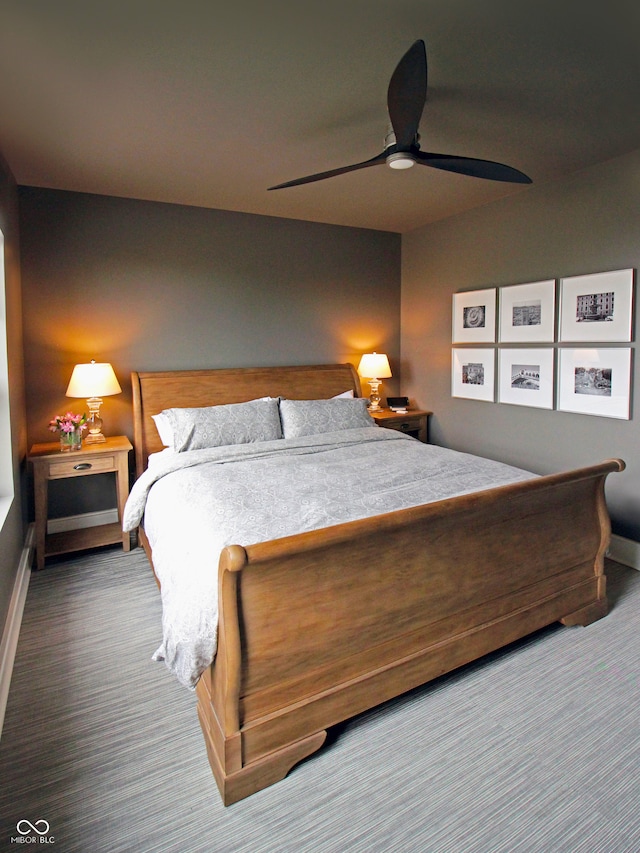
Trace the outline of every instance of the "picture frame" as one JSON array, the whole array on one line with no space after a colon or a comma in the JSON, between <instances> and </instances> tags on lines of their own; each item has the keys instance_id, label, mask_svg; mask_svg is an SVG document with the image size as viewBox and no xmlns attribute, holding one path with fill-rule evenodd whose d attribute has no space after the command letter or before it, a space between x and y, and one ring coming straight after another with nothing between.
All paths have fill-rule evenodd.
<instances>
[{"instance_id":1,"label":"picture frame","mask_svg":"<svg viewBox=\"0 0 640 853\"><path fill-rule=\"evenodd\" d=\"M557 407L559 411L630 420L631 358L631 348L590 348L563 348L559 350L558 381L558 400Z\"/></svg>"},{"instance_id":2,"label":"picture frame","mask_svg":"<svg viewBox=\"0 0 640 853\"><path fill-rule=\"evenodd\" d=\"M499 288L499 341L513 343L536 343L553 342L555 338L555 303L556 283L555 279L503 287Z\"/></svg>"},{"instance_id":3,"label":"picture frame","mask_svg":"<svg viewBox=\"0 0 640 853\"><path fill-rule=\"evenodd\" d=\"M560 280L560 309L559 340L563 342L630 342L632 332L634 269L624 269L609 272L569 277Z\"/></svg>"},{"instance_id":4,"label":"picture frame","mask_svg":"<svg viewBox=\"0 0 640 853\"><path fill-rule=\"evenodd\" d=\"M496 288L484 289L453 294L453 310L452 343L495 343L496 331Z\"/></svg>"},{"instance_id":5,"label":"picture frame","mask_svg":"<svg viewBox=\"0 0 640 853\"><path fill-rule=\"evenodd\" d=\"M554 409L554 348L501 348L499 352L498 387L498 402L516 405L547 409Z\"/></svg>"},{"instance_id":6,"label":"picture frame","mask_svg":"<svg viewBox=\"0 0 640 853\"><path fill-rule=\"evenodd\" d=\"M453 348L452 353L452 396L489 402L495 402L495 348Z\"/></svg>"}]
</instances>

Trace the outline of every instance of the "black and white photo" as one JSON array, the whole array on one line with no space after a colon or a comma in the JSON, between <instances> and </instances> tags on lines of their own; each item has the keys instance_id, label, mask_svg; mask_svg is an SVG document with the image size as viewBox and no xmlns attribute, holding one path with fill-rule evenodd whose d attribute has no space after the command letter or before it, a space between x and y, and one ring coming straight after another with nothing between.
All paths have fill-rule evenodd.
<instances>
[{"instance_id":1,"label":"black and white photo","mask_svg":"<svg viewBox=\"0 0 640 853\"><path fill-rule=\"evenodd\" d=\"M578 366L574 368L574 390L576 394L584 394L594 396L610 397L612 386L612 369L607 367L590 367Z\"/></svg>"},{"instance_id":2,"label":"black and white photo","mask_svg":"<svg viewBox=\"0 0 640 853\"><path fill-rule=\"evenodd\" d=\"M596 343L601 342L631 342L634 277L634 269L625 269L608 272L562 278L560 282L560 308L559 341L566 342Z\"/></svg>"},{"instance_id":3,"label":"black and white photo","mask_svg":"<svg viewBox=\"0 0 640 853\"><path fill-rule=\"evenodd\" d=\"M499 352L499 383L498 402L540 408L552 409L554 400L554 350L550 348L534 348L530 349L518 348L502 348Z\"/></svg>"},{"instance_id":4,"label":"black and white photo","mask_svg":"<svg viewBox=\"0 0 640 853\"><path fill-rule=\"evenodd\" d=\"M537 326L541 325L541 301L533 299L528 301L514 303L512 310L512 326L516 327L525 326Z\"/></svg>"},{"instance_id":5,"label":"black and white photo","mask_svg":"<svg viewBox=\"0 0 640 853\"><path fill-rule=\"evenodd\" d=\"M499 289L499 341L509 343L540 343L553 342L555 334L555 279L530 283L506 286Z\"/></svg>"},{"instance_id":6,"label":"black and white photo","mask_svg":"<svg viewBox=\"0 0 640 853\"><path fill-rule=\"evenodd\" d=\"M613 322L614 316L614 303L615 293L612 291L605 293L601 293L579 294L576 299L576 322Z\"/></svg>"},{"instance_id":7,"label":"black and white photo","mask_svg":"<svg viewBox=\"0 0 640 853\"><path fill-rule=\"evenodd\" d=\"M453 295L452 316L452 343L493 343L496 339L496 288L457 293Z\"/></svg>"},{"instance_id":8,"label":"black and white photo","mask_svg":"<svg viewBox=\"0 0 640 853\"><path fill-rule=\"evenodd\" d=\"M472 362L468 363L462 363L462 384L484 385L484 365L481 363L476 363Z\"/></svg>"},{"instance_id":9,"label":"black and white photo","mask_svg":"<svg viewBox=\"0 0 640 853\"><path fill-rule=\"evenodd\" d=\"M631 348L596 348L590 347L577 349L563 348L559 353L558 410L628 420L630 416L631 358Z\"/></svg>"},{"instance_id":10,"label":"black and white photo","mask_svg":"<svg viewBox=\"0 0 640 853\"><path fill-rule=\"evenodd\" d=\"M486 312L486 306L482 305L477 306L471 306L463 308L463 328L468 329L484 328L486 324L485 322Z\"/></svg>"},{"instance_id":11,"label":"black and white photo","mask_svg":"<svg viewBox=\"0 0 640 853\"><path fill-rule=\"evenodd\" d=\"M457 397L494 402L495 398L495 348L452 348L452 396Z\"/></svg>"},{"instance_id":12,"label":"black and white photo","mask_svg":"<svg viewBox=\"0 0 640 853\"><path fill-rule=\"evenodd\" d=\"M515 389L539 391L540 386L540 364L513 364L511 374L511 387Z\"/></svg>"}]
</instances>

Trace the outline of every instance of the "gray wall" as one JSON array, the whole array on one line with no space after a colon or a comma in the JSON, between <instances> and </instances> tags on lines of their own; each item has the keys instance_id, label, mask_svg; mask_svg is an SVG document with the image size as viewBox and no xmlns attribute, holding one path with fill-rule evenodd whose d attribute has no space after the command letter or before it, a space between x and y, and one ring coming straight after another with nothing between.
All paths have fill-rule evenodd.
<instances>
[{"instance_id":1,"label":"gray wall","mask_svg":"<svg viewBox=\"0 0 640 853\"><path fill-rule=\"evenodd\" d=\"M435 443L503 460L542 474L621 456L628 463L626 472L608 477L607 494L615 532L640 541L640 428L638 424L640 373L637 363L634 370L632 419L628 421L451 398L451 348L452 294L459 291L523 283L610 270L640 267L640 150L576 174L564 181L531 187L514 197L404 235L402 251L402 358L403 392L411 395L422 406L433 410L430 435Z\"/></svg>"},{"instance_id":2,"label":"gray wall","mask_svg":"<svg viewBox=\"0 0 640 853\"><path fill-rule=\"evenodd\" d=\"M81 411L85 402L63 396L74 364L94 358L112 363L125 393L104 400L105 433L132 435L129 371L238 366L300 364L358 360L361 353L375 349L389 354L392 370L398 374L400 350L400 236L395 234L206 209L30 188L20 188L20 213L28 442L53 440L46 423L61 410ZM54 493L52 516L81 512L68 485ZM83 489L84 510L102 508L99 495L92 496L88 481ZM92 477L91 487L105 495L98 477ZM396 387L396 378L384 384L390 394Z\"/></svg>"},{"instance_id":3,"label":"gray wall","mask_svg":"<svg viewBox=\"0 0 640 853\"><path fill-rule=\"evenodd\" d=\"M19 256L17 191L12 175L0 156L0 226L5 237L5 284L7 323L7 349L9 373L9 399L12 428L10 437L2 436L1 441L10 440L12 449L15 491L15 497L7 518L0 530L0 636L6 618L23 545L25 528L23 523L26 501L24 495L23 482L25 478L26 435L24 390L22 325Z\"/></svg>"}]
</instances>

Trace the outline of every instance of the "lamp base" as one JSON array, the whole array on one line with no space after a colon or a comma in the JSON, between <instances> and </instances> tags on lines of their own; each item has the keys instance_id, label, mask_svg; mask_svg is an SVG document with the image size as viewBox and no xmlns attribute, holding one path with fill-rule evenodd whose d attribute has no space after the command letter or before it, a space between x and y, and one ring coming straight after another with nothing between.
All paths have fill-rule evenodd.
<instances>
[{"instance_id":1,"label":"lamp base","mask_svg":"<svg viewBox=\"0 0 640 853\"><path fill-rule=\"evenodd\" d=\"M100 407L102 403L102 399L98 397L88 398L87 403L89 411L89 416L86 421L88 429L88 434L84 440L85 444L89 444L104 443L106 439L102 432L103 421L100 416Z\"/></svg>"},{"instance_id":2,"label":"lamp base","mask_svg":"<svg viewBox=\"0 0 640 853\"><path fill-rule=\"evenodd\" d=\"M94 433L90 433L82 440L85 445L101 443L106 441L106 437L100 432L95 434Z\"/></svg>"},{"instance_id":3,"label":"lamp base","mask_svg":"<svg viewBox=\"0 0 640 853\"><path fill-rule=\"evenodd\" d=\"M379 392L379 388L381 381L377 379L370 379L369 381L371 392L369 399L370 401L369 412L377 412L381 411L380 401L381 399Z\"/></svg>"}]
</instances>

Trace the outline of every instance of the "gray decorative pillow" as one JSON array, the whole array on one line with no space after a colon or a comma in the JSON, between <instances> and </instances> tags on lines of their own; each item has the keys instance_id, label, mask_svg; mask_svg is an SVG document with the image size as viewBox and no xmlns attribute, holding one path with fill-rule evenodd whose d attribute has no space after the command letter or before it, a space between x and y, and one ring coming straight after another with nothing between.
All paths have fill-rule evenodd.
<instances>
[{"instance_id":1,"label":"gray decorative pillow","mask_svg":"<svg viewBox=\"0 0 640 853\"><path fill-rule=\"evenodd\" d=\"M177 408L164 410L163 414L169 419L173 433L173 449L178 452L228 445L274 440L283 438L280 422L277 397L272 399L257 400L241 403L199 408Z\"/></svg>"},{"instance_id":2,"label":"gray decorative pillow","mask_svg":"<svg viewBox=\"0 0 640 853\"><path fill-rule=\"evenodd\" d=\"M341 430L377 426L367 411L368 400L361 398L334 398L326 400L280 400L280 415L284 437L293 438Z\"/></svg>"}]
</instances>

